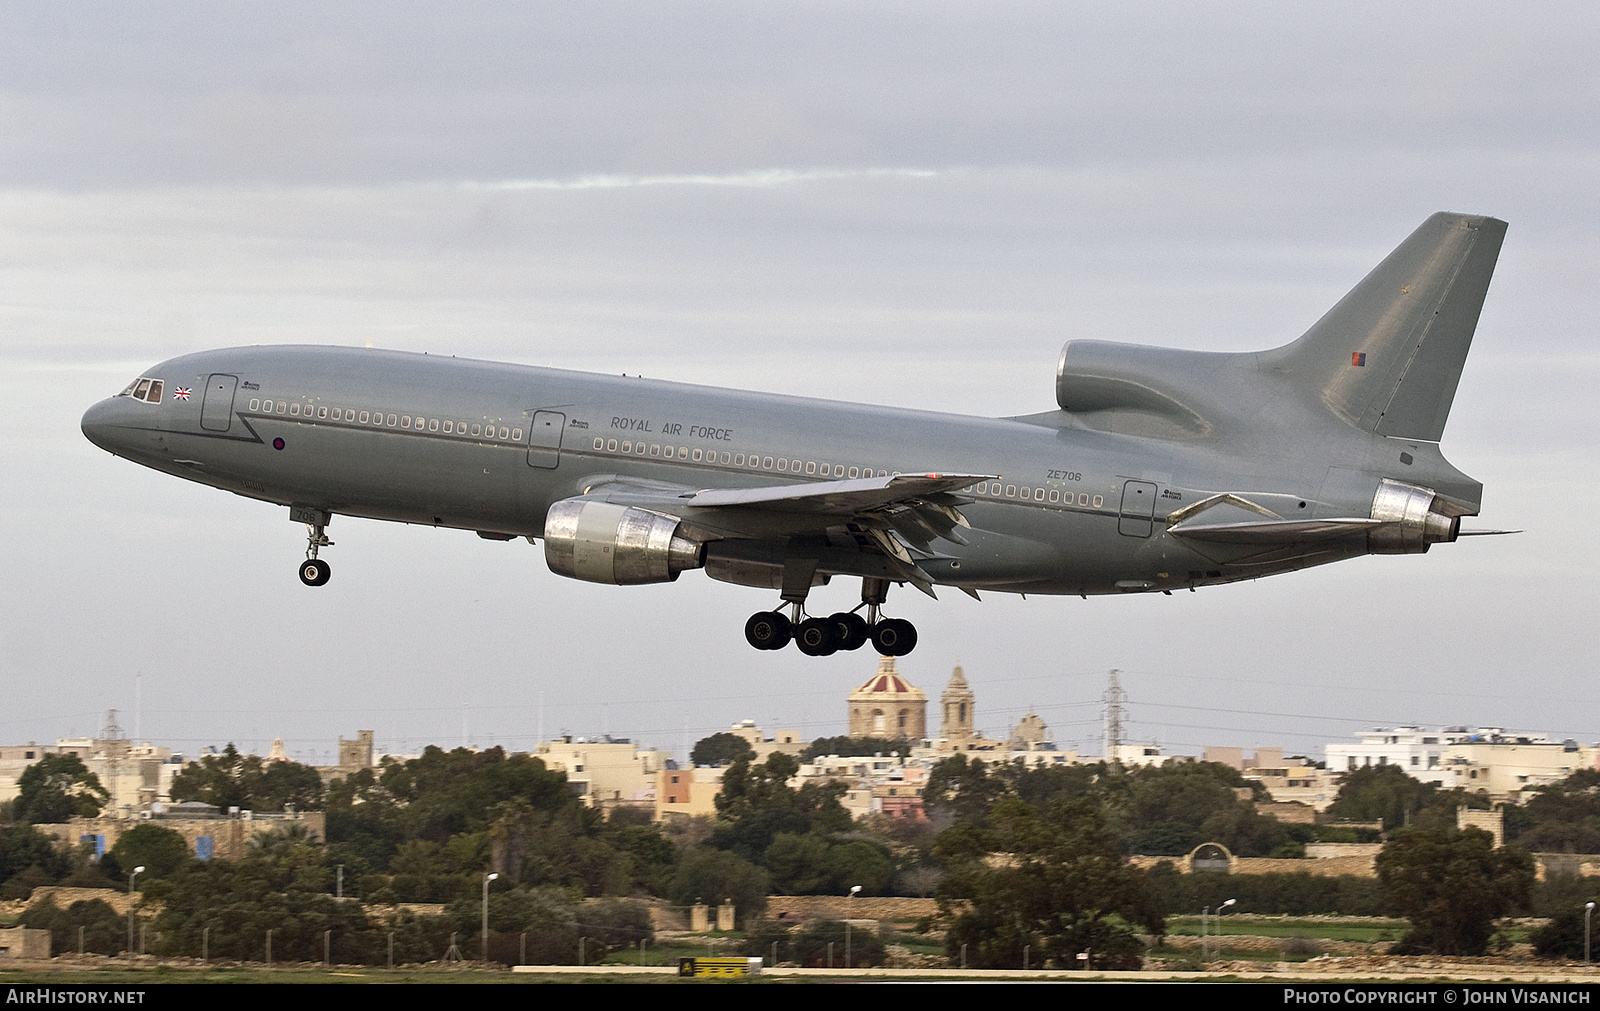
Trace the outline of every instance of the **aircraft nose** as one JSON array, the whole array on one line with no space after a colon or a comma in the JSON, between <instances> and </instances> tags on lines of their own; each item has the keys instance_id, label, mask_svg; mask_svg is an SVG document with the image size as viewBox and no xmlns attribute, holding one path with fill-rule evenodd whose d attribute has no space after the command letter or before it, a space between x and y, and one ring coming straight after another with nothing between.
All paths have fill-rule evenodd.
<instances>
[{"instance_id":1,"label":"aircraft nose","mask_svg":"<svg viewBox=\"0 0 1600 1011\"><path fill-rule=\"evenodd\" d=\"M81 427L86 438L97 446L110 452L117 453L125 449L130 435L129 408L134 405L129 398L113 397L99 402L90 407L83 417Z\"/></svg>"}]
</instances>

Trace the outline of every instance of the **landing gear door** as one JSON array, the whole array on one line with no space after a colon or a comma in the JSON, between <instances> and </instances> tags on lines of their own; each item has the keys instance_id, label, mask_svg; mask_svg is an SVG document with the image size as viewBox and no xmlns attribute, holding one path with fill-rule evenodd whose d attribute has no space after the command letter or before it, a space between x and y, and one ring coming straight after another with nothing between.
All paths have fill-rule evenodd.
<instances>
[{"instance_id":1,"label":"landing gear door","mask_svg":"<svg viewBox=\"0 0 1600 1011\"><path fill-rule=\"evenodd\" d=\"M224 432L229 429L233 412L233 403L238 381L236 376L223 374L212 374L208 379L202 405L201 427L208 431Z\"/></svg>"},{"instance_id":2,"label":"landing gear door","mask_svg":"<svg viewBox=\"0 0 1600 1011\"><path fill-rule=\"evenodd\" d=\"M1119 517L1118 532L1123 535L1137 537L1150 537L1153 531L1153 519L1157 488L1154 483L1130 480L1125 482Z\"/></svg>"},{"instance_id":3,"label":"landing gear door","mask_svg":"<svg viewBox=\"0 0 1600 1011\"><path fill-rule=\"evenodd\" d=\"M562 434L565 423L565 413L549 411L536 411L531 419L528 454L528 466L545 469L553 469L558 467Z\"/></svg>"}]
</instances>

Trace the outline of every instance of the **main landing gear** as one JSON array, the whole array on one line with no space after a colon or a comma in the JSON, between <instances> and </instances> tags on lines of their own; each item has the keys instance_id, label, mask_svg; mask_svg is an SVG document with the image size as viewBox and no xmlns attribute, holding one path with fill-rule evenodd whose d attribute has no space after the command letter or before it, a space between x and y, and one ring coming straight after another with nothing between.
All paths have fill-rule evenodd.
<instances>
[{"instance_id":1,"label":"main landing gear","mask_svg":"<svg viewBox=\"0 0 1600 1011\"><path fill-rule=\"evenodd\" d=\"M864 578L861 605L849 612L839 612L824 618L804 616L803 599L786 598L789 615L780 610L758 612L750 617L745 626L746 640L757 649L770 650L782 649L792 641L807 656L828 656L840 650L857 650L870 640L881 655L902 656L911 653L917 642L917 633L912 623L904 619L880 617L878 611L886 598L888 583L884 579ZM866 618L857 612L862 605L867 608Z\"/></svg>"},{"instance_id":2,"label":"main landing gear","mask_svg":"<svg viewBox=\"0 0 1600 1011\"><path fill-rule=\"evenodd\" d=\"M331 577L331 568L328 563L318 558L319 549L334 544L325 534L326 525L331 521L331 514L321 510L291 506L291 520L305 523L308 531L308 543L306 559L299 567L299 577L306 586L321 586L327 583Z\"/></svg>"}]
</instances>

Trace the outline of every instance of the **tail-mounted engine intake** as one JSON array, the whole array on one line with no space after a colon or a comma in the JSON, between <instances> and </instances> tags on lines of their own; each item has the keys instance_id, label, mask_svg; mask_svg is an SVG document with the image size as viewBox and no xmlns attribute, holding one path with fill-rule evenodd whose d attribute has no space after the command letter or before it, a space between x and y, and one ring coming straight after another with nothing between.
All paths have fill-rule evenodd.
<instances>
[{"instance_id":1,"label":"tail-mounted engine intake","mask_svg":"<svg viewBox=\"0 0 1600 1011\"><path fill-rule=\"evenodd\" d=\"M1447 514L1445 501L1432 490L1383 478L1374 497L1370 519L1382 521L1383 525L1368 531L1368 549L1372 554L1425 553L1432 543L1455 541L1459 533L1460 517Z\"/></svg>"},{"instance_id":2,"label":"tail-mounted engine intake","mask_svg":"<svg viewBox=\"0 0 1600 1011\"><path fill-rule=\"evenodd\" d=\"M704 545L679 534L680 519L639 508L621 506L594 500L569 499L555 503L548 512L545 527L545 556L550 569L560 575L598 583L629 585L674 581L682 570L698 568L704 564Z\"/></svg>"}]
</instances>

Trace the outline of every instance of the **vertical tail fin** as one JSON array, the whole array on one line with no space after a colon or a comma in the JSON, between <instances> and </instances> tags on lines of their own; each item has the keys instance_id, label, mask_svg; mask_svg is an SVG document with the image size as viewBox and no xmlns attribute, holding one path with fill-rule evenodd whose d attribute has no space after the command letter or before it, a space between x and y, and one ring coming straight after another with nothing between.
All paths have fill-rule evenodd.
<instances>
[{"instance_id":1,"label":"vertical tail fin","mask_svg":"<svg viewBox=\"0 0 1600 1011\"><path fill-rule=\"evenodd\" d=\"M1495 218L1439 212L1428 219L1297 341L1261 355L1259 362L1263 368L1290 374L1296 384L1350 424L1381 435L1434 442L1441 438L1507 226Z\"/></svg>"}]
</instances>

